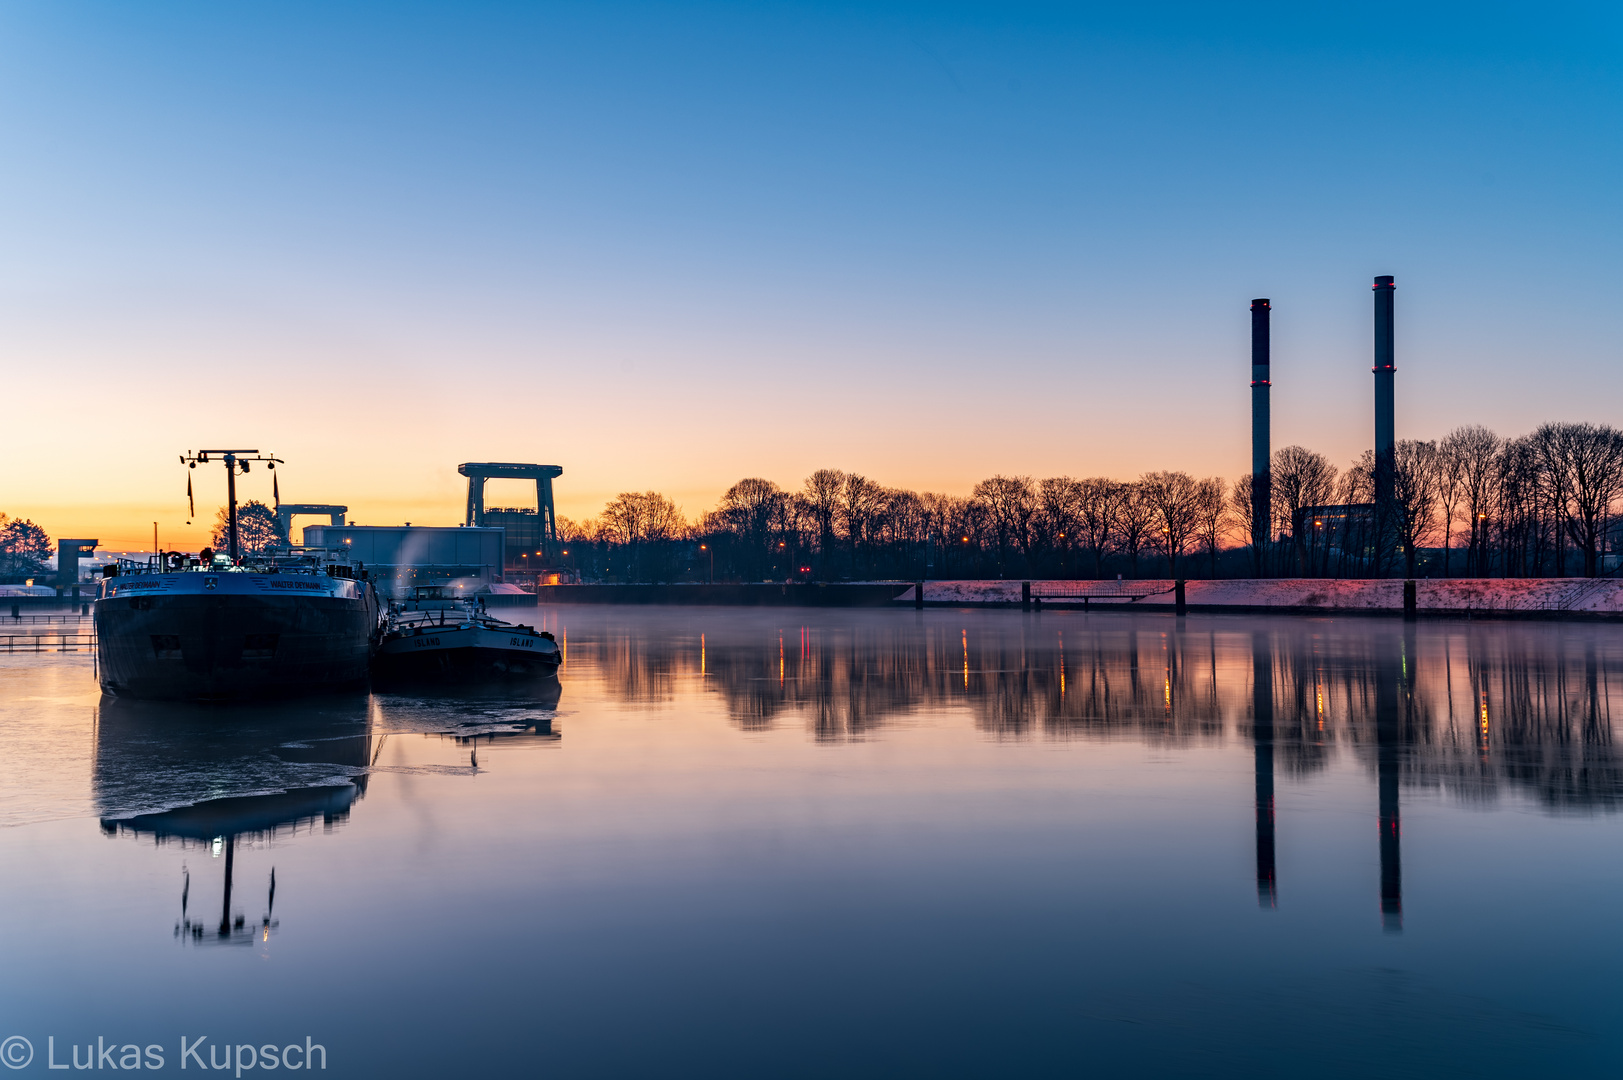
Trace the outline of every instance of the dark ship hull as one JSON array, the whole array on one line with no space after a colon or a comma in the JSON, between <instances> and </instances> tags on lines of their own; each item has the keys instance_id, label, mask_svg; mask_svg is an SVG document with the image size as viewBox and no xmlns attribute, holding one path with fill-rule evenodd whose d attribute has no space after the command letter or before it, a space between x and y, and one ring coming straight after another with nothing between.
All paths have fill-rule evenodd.
<instances>
[{"instance_id":1,"label":"dark ship hull","mask_svg":"<svg viewBox=\"0 0 1623 1080\"><path fill-rule=\"evenodd\" d=\"M442 586L420 586L402 608L391 604L387 626L377 652L374 672L381 682L447 678L481 681L508 676L550 675L556 672L562 659L562 651L551 633L497 619L469 600L445 596Z\"/></svg>"},{"instance_id":2,"label":"dark ship hull","mask_svg":"<svg viewBox=\"0 0 1623 1080\"><path fill-rule=\"evenodd\" d=\"M378 631L378 603L369 583L317 574L208 573L195 571L108 579L95 606L101 690L120 697L171 699L240 700L335 689L365 681Z\"/></svg>"},{"instance_id":3,"label":"dark ship hull","mask_svg":"<svg viewBox=\"0 0 1623 1080\"><path fill-rule=\"evenodd\" d=\"M556 672L563 657L551 634L539 634L529 627L515 627L489 620L439 626L424 623L387 635L376 657L376 674L380 680L397 681L430 678L486 679L495 677L548 675Z\"/></svg>"}]
</instances>

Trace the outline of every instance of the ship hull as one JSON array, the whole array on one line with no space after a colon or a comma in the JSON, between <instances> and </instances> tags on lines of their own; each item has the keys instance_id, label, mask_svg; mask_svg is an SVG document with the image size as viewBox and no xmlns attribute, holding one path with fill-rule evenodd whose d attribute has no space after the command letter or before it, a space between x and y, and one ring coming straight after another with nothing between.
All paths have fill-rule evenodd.
<instances>
[{"instance_id":1,"label":"ship hull","mask_svg":"<svg viewBox=\"0 0 1623 1080\"><path fill-rule=\"evenodd\" d=\"M329 690L365 682L378 626L377 602L369 584L318 577L180 574L122 583L109 582L94 607L102 691L121 697L164 699L241 700Z\"/></svg>"},{"instance_id":2,"label":"ship hull","mask_svg":"<svg viewBox=\"0 0 1623 1080\"><path fill-rule=\"evenodd\" d=\"M557 671L562 655L552 639L526 633L517 633L485 627L450 627L426 629L422 634L390 638L384 642L376 657L376 672L380 679L405 680L421 678L475 678L546 675Z\"/></svg>"}]
</instances>

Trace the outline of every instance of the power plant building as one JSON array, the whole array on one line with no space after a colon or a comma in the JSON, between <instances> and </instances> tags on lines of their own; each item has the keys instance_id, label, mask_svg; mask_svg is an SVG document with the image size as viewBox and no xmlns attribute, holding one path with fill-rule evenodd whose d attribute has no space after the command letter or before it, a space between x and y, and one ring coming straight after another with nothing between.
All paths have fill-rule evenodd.
<instances>
[{"instance_id":1,"label":"power plant building","mask_svg":"<svg viewBox=\"0 0 1623 1080\"><path fill-rule=\"evenodd\" d=\"M398 599L408 595L412 586L464 582L473 587L498 583L503 581L505 534L502 528L328 525L307 525L303 531L303 546L347 550L351 559L363 565L379 590Z\"/></svg>"},{"instance_id":2,"label":"power plant building","mask_svg":"<svg viewBox=\"0 0 1623 1080\"><path fill-rule=\"evenodd\" d=\"M505 565L514 571L554 564L561 549L558 543L552 481L564 472L560 466L528 463L487 462L483 463L464 463L458 466L458 472L468 479L465 524L470 527L498 526L506 530ZM534 508L487 508L485 501L486 482L491 479L524 480L534 482L536 503Z\"/></svg>"}]
</instances>

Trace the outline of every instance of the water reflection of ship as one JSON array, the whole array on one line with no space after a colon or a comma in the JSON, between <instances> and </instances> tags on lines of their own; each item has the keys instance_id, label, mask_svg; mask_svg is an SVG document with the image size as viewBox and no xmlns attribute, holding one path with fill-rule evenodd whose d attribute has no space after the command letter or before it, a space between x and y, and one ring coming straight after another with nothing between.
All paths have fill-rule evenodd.
<instances>
[{"instance_id":1,"label":"water reflection of ship","mask_svg":"<svg viewBox=\"0 0 1623 1080\"><path fill-rule=\"evenodd\" d=\"M163 705L106 698L99 707L93 785L102 831L110 836L128 835L200 850L223 859L220 919L190 918L191 872L185 872L176 935L187 941L245 943L267 939L274 927L275 869L270 869L265 911L258 925L250 926L244 914L233 910L238 843L273 839L319 822L329 831L344 820L364 792L372 748L366 698L351 696L276 706L230 709Z\"/></svg>"},{"instance_id":2,"label":"water reflection of ship","mask_svg":"<svg viewBox=\"0 0 1623 1080\"><path fill-rule=\"evenodd\" d=\"M476 746L480 743L498 743L508 746L554 743L562 739L562 733L556 729L553 719L549 717L535 717L523 722L510 724L503 729L494 729L468 733L454 731L447 733L459 744Z\"/></svg>"},{"instance_id":3,"label":"water reflection of ship","mask_svg":"<svg viewBox=\"0 0 1623 1080\"><path fill-rule=\"evenodd\" d=\"M508 747L556 743L563 735L556 729L553 715L561 702L562 686L556 676L538 681L532 695L522 701L523 711L538 710L541 715L528 715L513 719L491 720L487 714L464 721L458 728L441 733L452 738L459 744L473 747L475 767L478 743L500 743ZM457 701L451 708L474 706L483 714L493 704L506 710L514 704L510 698L490 698L482 701L478 699Z\"/></svg>"}]
</instances>

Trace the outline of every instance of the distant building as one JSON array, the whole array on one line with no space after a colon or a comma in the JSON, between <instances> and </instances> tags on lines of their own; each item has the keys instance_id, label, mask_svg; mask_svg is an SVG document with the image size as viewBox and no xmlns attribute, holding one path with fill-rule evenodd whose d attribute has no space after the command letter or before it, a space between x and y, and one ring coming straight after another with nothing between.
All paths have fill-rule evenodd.
<instances>
[{"instance_id":1,"label":"distant building","mask_svg":"<svg viewBox=\"0 0 1623 1080\"><path fill-rule=\"evenodd\" d=\"M503 579L505 532L502 528L338 525L307 525L303 531L303 546L347 551L351 559L363 565L382 594L399 598L408 595L412 586L460 583L472 588L500 583Z\"/></svg>"},{"instance_id":2,"label":"distant building","mask_svg":"<svg viewBox=\"0 0 1623 1080\"><path fill-rule=\"evenodd\" d=\"M561 549L557 536L552 483L563 471L560 466L525 463L486 462L460 464L458 472L468 478L465 524L470 527L500 527L506 530L505 566L511 570L531 570L555 565ZM536 493L536 508L487 508L485 504L485 484L490 479L534 481Z\"/></svg>"},{"instance_id":3,"label":"distant building","mask_svg":"<svg viewBox=\"0 0 1623 1080\"><path fill-rule=\"evenodd\" d=\"M1305 561L1306 565L1296 567L1297 571L1315 576L1331 574L1333 568L1344 574L1348 560L1359 565L1369 565L1374 557L1375 509L1374 504L1341 504L1302 507L1295 512L1290 539L1300 561Z\"/></svg>"}]
</instances>

